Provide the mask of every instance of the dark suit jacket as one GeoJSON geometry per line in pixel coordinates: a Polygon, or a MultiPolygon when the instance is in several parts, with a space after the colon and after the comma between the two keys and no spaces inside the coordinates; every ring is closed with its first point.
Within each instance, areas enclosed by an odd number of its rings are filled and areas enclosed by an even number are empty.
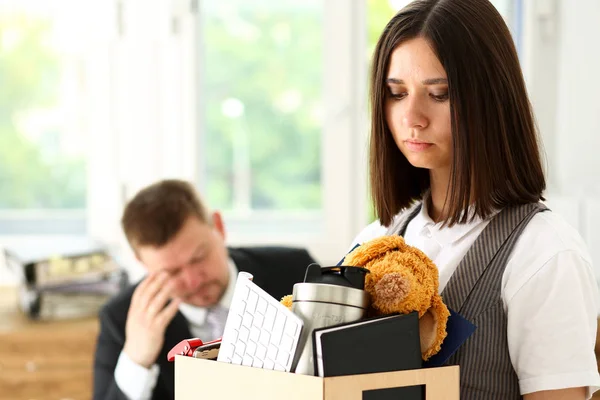
{"type": "MultiPolygon", "coordinates": [[[[255,283],[277,299],[292,293],[294,283],[303,281],[306,267],[314,261],[306,250],[300,249],[276,247],[263,247],[261,248],[229,248],[229,255],[239,270],[253,274],[255,283]]],[[[107,303],[100,312],[100,331],[97,343],[94,365],[94,400],[127,400],[125,396],[118,387],[114,378],[114,373],[119,356],[124,346],[126,319],[135,285],[125,290],[107,303]]],[[[185,318],[179,311],[165,331],[165,341],[157,362],[160,368],[160,373],[151,399],[163,400],[174,399],[174,363],[167,361],[167,354],[170,349],[182,340],[192,337],[185,318]]]]}

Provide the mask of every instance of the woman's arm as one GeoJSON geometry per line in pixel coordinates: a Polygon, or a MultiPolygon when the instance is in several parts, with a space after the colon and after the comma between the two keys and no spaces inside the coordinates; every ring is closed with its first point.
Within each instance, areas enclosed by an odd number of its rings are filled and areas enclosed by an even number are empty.
{"type": "Polygon", "coordinates": [[[534,392],[523,396],[524,400],[586,400],[586,388],[580,387],[579,388],[575,388],[556,390],[534,392]]]}

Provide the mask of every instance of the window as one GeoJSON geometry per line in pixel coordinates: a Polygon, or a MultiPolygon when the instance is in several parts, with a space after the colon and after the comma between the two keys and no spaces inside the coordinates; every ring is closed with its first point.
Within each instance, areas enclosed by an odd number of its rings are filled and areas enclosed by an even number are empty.
{"type": "Polygon", "coordinates": [[[86,33],[82,19],[83,10],[77,1],[30,1],[15,0],[2,2],[0,6],[0,77],[2,89],[0,93],[0,179],[0,234],[17,233],[85,233],[86,183],[86,114],[83,101],[86,95],[86,79],[84,68],[85,45],[90,38],[86,33]]]}
{"type": "Polygon", "coordinates": [[[202,74],[200,96],[204,123],[202,127],[204,134],[199,149],[204,171],[201,185],[209,204],[224,210],[231,215],[242,215],[254,211],[288,212],[293,211],[319,211],[322,206],[321,175],[321,154],[323,67],[323,3],[319,0],[296,1],[286,0],[251,2],[243,0],[204,1],[200,10],[202,33],[200,70],[202,74]]]}
{"type": "Polygon", "coordinates": [[[320,260],[337,261],[345,252],[353,237],[366,222],[365,213],[355,211],[366,209],[364,144],[366,136],[365,120],[366,102],[366,63],[364,59],[365,38],[364,3],[341,0],[312,0],[300,2],[291,0],[268,0],[256,2],[226,0],[199,2],[198,16],[199,126],[197,183],[210,206],[223,210],[230,234],[230,242],[235,244],[278,243],[307,246],[320,260]]]}

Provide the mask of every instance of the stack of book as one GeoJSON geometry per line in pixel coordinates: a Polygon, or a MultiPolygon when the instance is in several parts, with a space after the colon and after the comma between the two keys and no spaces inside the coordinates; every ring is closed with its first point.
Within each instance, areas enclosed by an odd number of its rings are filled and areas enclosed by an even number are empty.
{"type": "Polygon", "coordinates": [[[100,246],[86,244],[66,251],[43,253],[13,249],[5,249],[7,262],[10,268],[15,271],[20,280],[19,301],[21,310],[32,319],[47,320],[77,318],[96,315],[102,305],[127,284],[127,276],[106,250],[100,246]]]}

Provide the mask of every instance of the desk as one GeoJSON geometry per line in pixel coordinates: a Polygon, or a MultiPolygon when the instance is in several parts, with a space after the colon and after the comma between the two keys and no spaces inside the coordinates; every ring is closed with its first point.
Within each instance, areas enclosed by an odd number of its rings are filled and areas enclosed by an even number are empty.
{"type": "Polygon", "coordinates": [[[0,400],[89,400],[92,396],[93,357],[99,326],[97,318],[92,318],[67,321],[42,322],[32,321],[17,311],[17,290],[12,287],[0,287],[0,400]]]}

